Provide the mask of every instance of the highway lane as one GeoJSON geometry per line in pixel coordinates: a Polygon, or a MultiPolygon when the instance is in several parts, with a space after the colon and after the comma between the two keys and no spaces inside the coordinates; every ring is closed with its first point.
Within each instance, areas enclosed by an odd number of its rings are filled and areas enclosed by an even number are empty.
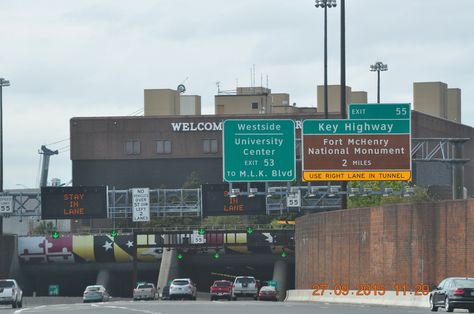
{"type": "Polygon", "coordinates": [[[138,313],[151,314],[237,314],[247,313],[270,314],[313,314],[317,313],[332,314],[355,314],[370,313],[376,314],[381,313],[385,314],[412,313],[429,313],[429,308],[390,307],[321,303],[285,302],[260,302],[251,300],[227,301],[209,301],[205,300],[191,301],[144,301],[136,302],[129,300],[120,300],[104,303],[94,303],[82,304],[84,303],[29,305],[21,309],[11,309],[11,307],[0,306],[0,314],[14,313],[17,314],[27,314],[31,313],[44,314],[66,313],[75,314],[90,314],[94,313],[103,314],[138,313]]]}

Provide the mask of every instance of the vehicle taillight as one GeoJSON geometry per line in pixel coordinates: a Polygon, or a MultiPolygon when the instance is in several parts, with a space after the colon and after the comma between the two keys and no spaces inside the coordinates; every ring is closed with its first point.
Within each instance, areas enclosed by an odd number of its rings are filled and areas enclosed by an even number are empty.
{"type": "Polygon", "coordinates": [[[192,288],[192,285],[190,284],[188,284],[188,288],[192,288]]]}
{"type": "Polygon", "coordinates": [[[454,294],[457,295],[463,295],[465,291],[462,289],[458,288],[454,290],[454,294]]]}
{"type": "Polygon", "coordinates": [[[15,288],[12,288],[12,293],[15,294],[16,290],[15,288]]]}
{"type": "Polygon", "coordinates": [[[170,289],[174,289],[176,287],[174,285],[170,285],[170,289]]]}

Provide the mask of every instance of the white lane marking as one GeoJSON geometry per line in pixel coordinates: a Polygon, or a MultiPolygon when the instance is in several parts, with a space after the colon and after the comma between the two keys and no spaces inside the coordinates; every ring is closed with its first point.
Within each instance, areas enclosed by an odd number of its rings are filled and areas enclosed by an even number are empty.
{"type": "Polygon", "coordinates": [[[90,306],[95,307],[104,308],[119,309],[133,312],[137,312],[151,314],[164,314],[160,312],[155,312],[147,310],[141,310],[127,307],[123,306],[113,306],[100,304],[93,304],[90,306]]]}

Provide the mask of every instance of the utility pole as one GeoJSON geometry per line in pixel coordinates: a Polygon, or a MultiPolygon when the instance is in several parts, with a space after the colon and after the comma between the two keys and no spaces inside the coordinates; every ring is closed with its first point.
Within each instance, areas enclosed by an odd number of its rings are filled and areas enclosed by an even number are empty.
{"type": "MultiPolygon", "coordinates": [[[[10,81],[3,78],[0,78],[0,193],[3,192],[3,112],[2,107],[3,109],[2,96],[2,91],[3,87],[7,87],[10,86],[10,81]]],[[[3,233],[3,218],[4,217],[0,216],[0,235],[4,234],[3,233]]]]}

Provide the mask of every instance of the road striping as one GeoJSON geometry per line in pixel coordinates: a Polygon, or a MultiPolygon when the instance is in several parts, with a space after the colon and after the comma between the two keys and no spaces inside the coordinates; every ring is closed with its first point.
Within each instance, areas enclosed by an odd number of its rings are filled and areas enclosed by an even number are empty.
{"type": "Polygon", "coordinates": [[[99,304],[93,304],[90,306],[95,307],[102,308],[119,309],[134,312],[144,313],[149,314],[162,314],[164,313],[158,312],[152,312],[154,311],[136,309],[123,306],[119,306],[99,304]]]}

